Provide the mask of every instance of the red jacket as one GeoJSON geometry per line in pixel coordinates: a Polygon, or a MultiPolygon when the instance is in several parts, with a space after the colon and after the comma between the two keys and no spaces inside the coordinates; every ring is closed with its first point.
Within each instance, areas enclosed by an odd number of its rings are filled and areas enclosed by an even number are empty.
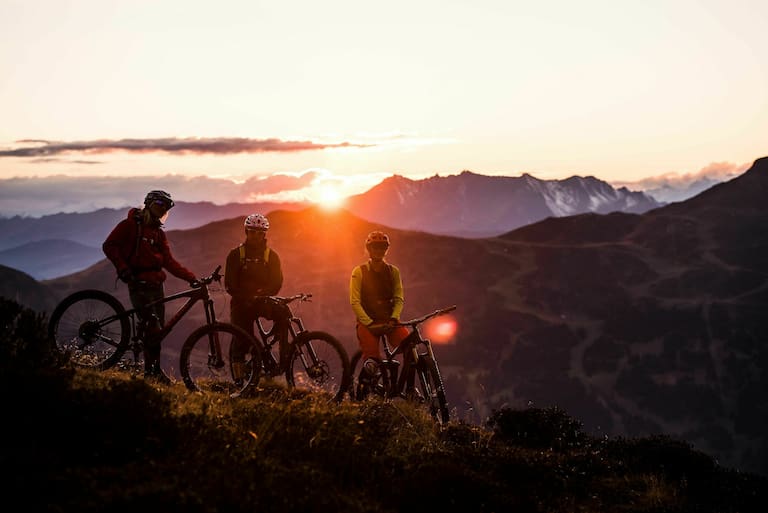
{"type": "Polygon", "coordinates": [[[135,279],[155,283],[163,283],[168,275],[161,269],[166,268],[172,275],[186,281],[192,281],[197,278],[192,272],[175,260],[171,253],[166,236],[159,223],[155,225],[143,224],[141,209],[133,208],[128,211],[127,218],[116,225],[103,244],[102,248],[105,255],[114,265],[119,275],[124,269],[130,269],[135,279]],[[137,246],[137,231],[140,227],[140,238],[137,246]]]}

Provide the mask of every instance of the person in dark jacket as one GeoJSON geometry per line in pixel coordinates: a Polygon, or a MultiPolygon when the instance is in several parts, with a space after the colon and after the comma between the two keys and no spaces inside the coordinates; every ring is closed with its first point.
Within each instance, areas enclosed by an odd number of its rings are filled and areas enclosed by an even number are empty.
{"type": "MultiPolygon", "coordinates": [[[[230,321],[250,334],[254,334],[254,323],[259,316],[274,321],[275,332],[279,337],[281,367],[285,368],[287,334],[289,311],[287,306],[274,303],[266,296],[273,296],[279,293],[283,283],[283,278],[280,257],[272,248],[268,247],[266,236],[270,226],[268,219],[262,214],[255,213],[247,216],[244,222],[245,241],[230,251],[227,257],[225,267],[225,289],[231,295],[230,312],[230,321]]],[[[232,351],[233,373],[236,380],[244,376],[244,350],[233,343],[232,351]]]]}
{"type": "Polygon", "coordinates": [[[128,285],[130,299],[133,307],[139,309],[139,317],[144,334],[145,377],[167,384],[171,383],[170,379],[162,370],[160,365],[161,343],[157,336],[165,323],[165,313],[164,304],[155,305],[149,309],[142,309],[146,305],[164,297],[164,283],[167,277],[164,269],[176,277],[189,282],[192,287],[200,286],[195,274],[181,264],[172,256],[169,244],[162,226],[168,212],[174,205],[171,195],[161,190],[153,190],[146,195],[143,208],[133,208],[129,210],[127,217],[116,225],[104,242],[102,248],[105,255],[114,265],[119,279],[128,285]]]}

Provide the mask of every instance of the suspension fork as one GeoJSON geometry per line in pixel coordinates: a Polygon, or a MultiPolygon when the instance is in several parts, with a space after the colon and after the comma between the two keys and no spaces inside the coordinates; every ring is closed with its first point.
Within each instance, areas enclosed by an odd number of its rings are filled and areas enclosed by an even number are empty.
{"type": "MultiPolygon", "coordinates": [[[[301,336],[304,330],[299,319],[297,323],[299,330],[296,334],[291,326],[289,330],[289,342],[291,347],[287,349],[290,354],[296,353],[301,362],[304,369],[310,369],[317,363],[317,354],[308,339],[302,343],[301,336]]],[[[289,358],[292,362],[293,357],[289,358]]],[[[296,319],[292,319],[292,321],[296,321],[296,319]]]]}
{"type": "Polygon", "coordinates": [[[204,307],[206,318],[206,324],[212,324],[216,322],[216,318],[214,304],[213,299],[207,298],[203,300],[204,302],[204,307]]]}
{"type": "Polygon", "coordinates": [[[397,390],[402,394],[407,394],[414,389],[416,372],[419,372],[418,362],[419,358],[418,352],[416,344],[412,343],[407,337],[401,344],[408,344],[408,347],[402,352],[403,356],[403,367],[402,372],[397,380],[397,390]]]}
{"type": "MultiPolygon", "coordinates": [[[[434,368],[436,372],[438,381],[436,384],[438,388],[443,388],[443,382],[441,373],[433,350],[432,345],[430,340],[422,340],[421,342],[426,346],[427,350],[427,354],[434,364],[434,368]]],[[[428,371],[428,369],[424,368],[425,378],[428,371]]],[[[433,392],[438,392],[438,390],[434,390],[433,392]]]]}
{"type": "Polygon", "coordinates": [[[143,338],[144,334],[139,332],[139,330],[144,330],[141,321],[137,321],[137,314],[130,314],[130,320],[132,337],[131,340],[131,346],[134,356],[134,362],[137,362],[143,352],[143,338]]]}

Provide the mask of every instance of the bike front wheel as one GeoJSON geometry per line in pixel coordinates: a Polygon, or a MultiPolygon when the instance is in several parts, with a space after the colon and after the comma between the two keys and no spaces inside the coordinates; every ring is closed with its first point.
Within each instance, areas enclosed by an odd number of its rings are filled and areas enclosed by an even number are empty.
{"type": "Polygon", "coordinates": [[[48,334],[55,342],[58,349],[69,357],[70,361],[78,366],[103,370],[114,366],[122,357],[130,344],[130,323],[125,309],[118,299],[108,293],[98,290],[82,290],[70,295],[60,302],[52,313],[48,326],[48,334]]]}
{"type": "Polygon", "coordinates": [[[360,379],[363,364],[362,360],[362,352],[359,350],[354,353],[350,363],[351,376],[348,390],[350,398],[354,401],[364,401],[369,395],[373,395],[383,398],[392,394],[395,385],[396,377],[386,367],[380,366],[376,375],[369,379],[364,381],[360,379]]]}
{"type": "Polygon", "coordinates": [[[433,418],[440,423],[446,423],[449,419],[449,413],[444,386],[435,360],[428,355],[420,355],[417,367],[417,372],[419,380],[421,394],[433,418]]]}
{"type": "Polygon", "coordinates": [[[193,331],[184,343],[180,354],[180,368],[183,381],[189,390],[205,393],[221,393],[236,397],[244,395],[250,388],[258,385],[261,373],[261,361],[260,352],[253,337],[241,328],[228,323],[217,322],[202,326],[193,331]]]}
{"type": "Polygon", "coordinates": [[[329,400],[341,401],[349,389],[351,382],[351,374],[349,358],[347,353],[342,344],[334,337],[327,333],[319,331],[307,331],[299,334],[292,345],[288,368],[285,375],[288,386],[307,390],[328,396],[329,400]]]}

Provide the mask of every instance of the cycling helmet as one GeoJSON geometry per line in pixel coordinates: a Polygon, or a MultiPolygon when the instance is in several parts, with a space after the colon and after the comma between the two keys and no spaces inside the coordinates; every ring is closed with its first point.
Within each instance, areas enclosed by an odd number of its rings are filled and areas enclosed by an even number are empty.
{"type": "Polygon", "coordinates": [[[366,246],[373,244],[384,244],[387,248],[389,245],[389,238],[387,234],[381,231],[374,231],[369,233],[366,239],[366,246]]]}
{"type": "Polygon", "coordinates": [[[268,219],[264,215],[260,214],[252,214],[246,217],[244,224],[246,230],[256,230],[267,231],[270,227],[268,219]]]}
{"type": "Polygon", "coordinates": [[[147,206],[156,201],[165,203],[167,209],[171,209],[174,205],[173,201],[170,194],[162,190],[155,190],[148,192],[143,203],[147,206]]]}

